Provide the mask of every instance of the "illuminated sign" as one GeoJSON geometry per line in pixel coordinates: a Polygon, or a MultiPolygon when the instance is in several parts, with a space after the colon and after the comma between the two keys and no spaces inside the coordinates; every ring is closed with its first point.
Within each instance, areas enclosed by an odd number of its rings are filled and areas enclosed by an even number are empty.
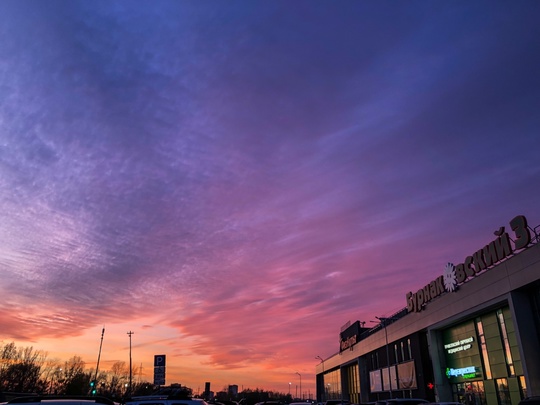
{"type": "Polygon", "coordinates": [[[346,350],[348,348],[352,350],[352,348],[357,342],[357,335],[350,337],[345,340],[340,340],[340,351],[346,350]]]}
{"type": "Polygon", "coordinates": [[[455,377],[461,377],[467,379],[476,377],[476,369],[473,365],[469,367],[461,368],[457,369],[449,368],[446,369],[446,374],[448,378],[455,377]]]}
{"type": "Polygon", "coordinates": [[[471,255],[465,258],[464,262],[456,265],[449,263],[445,266],[444,274],[429,283],[415,293],[409,291],[406,295],[407,307],[408,312],[419,312],[423,310],[427,303],[446,292],[452,292],[457,290],[457,286],[465,282],[467,279],[475,277],[480,273],[495,265],[511,255],[516,251],[527,247],[531,241],[530,233],[525,216],[520,215],[513,218],[510,222],[510,226],[514,234],[513,238],[505,231],[505,227],[500,227],[495,233],[497,238],[471,255]]]}
{"type": "Polygon", "coordinates": [[[472,343],[474,340],[473,336],[468,338],[464,339],[447,344],[444,345],[444,347],[447,351],[448,354],[452,354],[458,352],[471,349],[472,347],[472,343]]]}
{"type": "Polygon", "coordinates": [[[363,326],[364,322],[357,321],[352,324],[349,321],[345,326],[344,324],[345,330],[343,327],[339,337],[340,343],[340,352],[341,352],[347,349],[353,350],[353,346],[359,341],[359,337],[362,332],[366,330],[363,326]]]}

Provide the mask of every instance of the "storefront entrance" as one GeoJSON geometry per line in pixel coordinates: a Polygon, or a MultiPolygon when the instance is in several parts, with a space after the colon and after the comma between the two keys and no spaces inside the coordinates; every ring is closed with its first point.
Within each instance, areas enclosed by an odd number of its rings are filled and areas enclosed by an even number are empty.
{"type": "Polygon", "coordinates": [[[458,383],[452,384],[453,396],[454,401],[462,403],[466,405],[487,405],[484,388],[484,381],[473,381],[475,382],[458,383]]]}

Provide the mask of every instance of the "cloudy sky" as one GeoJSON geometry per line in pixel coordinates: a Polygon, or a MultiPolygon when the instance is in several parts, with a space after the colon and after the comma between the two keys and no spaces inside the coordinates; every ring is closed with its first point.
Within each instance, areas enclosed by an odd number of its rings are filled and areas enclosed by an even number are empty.
{"type": "Polygon", "coordinates": [[[540,4],[536,1],[262,1],[7,1],[0,3],[0,339],[48,351],[50,356],[66,359],[78,354],[95,366],[101,330],[105,326],[101,370],[130,357],[128,331],[133,331],[133,361],[151,381],[154,354],[167,354],[167,383],[177,382],[202,391],[207,380],[216,391],[229,384],[282,391],[295,386],[301,373],[303,390],[314,395],[316,356],[327,357],[337,352],[340,327],[348,321],[369,321],[406,307],[405,293],[417,290],[442,273],[446,262],[458,262],[493,239],[493,231],[523,213],[533,226],[540,225],[540,4]]]}

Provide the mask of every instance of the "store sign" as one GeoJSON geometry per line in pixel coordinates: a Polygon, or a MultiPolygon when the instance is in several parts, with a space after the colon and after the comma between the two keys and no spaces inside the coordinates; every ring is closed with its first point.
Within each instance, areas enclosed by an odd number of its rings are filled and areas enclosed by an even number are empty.
{"type": "Polygon", "coordinates": [[[340,340],[340,351],[343,351],[349,348],[350,349],[352,350],[352,348],[357,342],[357,336],[355,335],[356,336],[352,336],[344,340],[340,340]]]}
{"type": "Polygon", "coordinates": [[[366,330],[363,326],[364,322],[357,321],[352,324],[349,322],[343,327],[339,337],[340,348],[340,352],[341,352],[347,349],[353,350],[353,346],[359,341],[359,337],[362,332],[366,330]]]}
{"type": "Polygon", "coordinates": [[[447,344],[444,345],[444,347],[447,351],[448,354],[454,354],[454,353],[463,351],[468,350],[472,348],[472,343],[474,340],[473,336],[468,338],[464,339],[447,344]]]}
{"type": "Polygon", "coordinates": [[[352,326],[350,322],[343,327],[339,337],[340,343],[340,352],[341,352],[347,349],[353,350],[353,347],[357,342],[360,332],[361,327],[359,321],[356,321],[352,326]]]}
{"type": "Polygon", "coordinates": [[[457,369],[449,368],[446,369],[446,374],[448,378],[455,377],[461,377],[466,379],[471,378],[475,378],[476,376],[476,369],[473,365],[469,367],[461,368],[457,369]]]}
{"type": "Polygon", "coordinates": [[[526,248],[531,243],[531,238],[530,233],[525,216],[520,215],[513,218],[510,222],[510,226],[514,234],[512,238],[505,230],[505,226],[501,227],[494,233],[497,238],[471,255],[466,257],[463,262],[456,265],[452,263],[448,263],[445,268],[444,274],[429,283],[415,293],[409,291],[406,295],[407,306],[408,312],[419,312],[423,310],[427,303],[446,292],[452,292],[456,291],[459,285],[471,279],[515,253],[518,250],[526,248]]]}

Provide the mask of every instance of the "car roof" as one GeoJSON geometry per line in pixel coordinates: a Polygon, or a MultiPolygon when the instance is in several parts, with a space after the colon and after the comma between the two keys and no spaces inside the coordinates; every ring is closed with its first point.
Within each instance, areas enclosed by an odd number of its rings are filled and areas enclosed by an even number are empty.
{"type": "Polygon", "coordinates": [[[196,398],[184,398],[161,396],[154,396],[150,397],[133,398],[127,401],[126,400],[126,404],[131,404],[138,403],[142,404],[149,403],[163,402],[172,403],[170,402],[178,403],[180,402],[194,404],[200,404],[204,403],[204,400],[196,398]]]}
{"type": "Polygon", "coordinates": [[[528,397],[520,401],[519,404],[524,404],[531,405],[538,404],[540,405],[540,396],[534,396],[532,397],[528,397]]]}
{"type": "Polygon", "coordinates": [[[46,404],[50,405],[54,404],[71,405],[84,405],[93,404],[116,405],[116,403],[108,398],[91,396],[93,397],[79,396],[28,396],[22,397],[15,398],[7,402],[7,404],[24,404],[28,405],[33,404],[46,404]]]}

